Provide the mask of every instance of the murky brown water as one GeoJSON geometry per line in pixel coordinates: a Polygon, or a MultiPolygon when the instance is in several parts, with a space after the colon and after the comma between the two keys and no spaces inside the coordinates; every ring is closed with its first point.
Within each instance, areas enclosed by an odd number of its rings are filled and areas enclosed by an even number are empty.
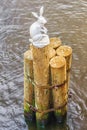
{"type": "MultiPolygon", "coordinates": [[[[27,126],[24,119],[23,110],[23,54],[27,49],[29,45],[29,40],[28,42],[29,36],[29,27],[34,20],[34,19],[31,14],[31,11],[38,11],[39,7],[44,4],[46,10],[45,11],[45,18],[46,16],[48,20],[47,29],[48,27],[50,37],[55,36],[59,36],[63,42],[63,44],[65,44],[70,45],[73,49],[73,62],[72,66],[71,75],[70,90],[72,94],[72,98],[69,99],[68,108],[69,108],[68,112],[67,123],[70,130],[87,130],[87,0],[43,0],[45,1],[37,0],[0,0],[0,130],[28,130],[27,126]]],[[[47,129],[54,130],[64,130],[68,129],[66,125],[61,128],[57,125],[53,125],[55,126],[49,126],[49,128],[47,129]]],[[[30,130],[37,130],[34,126],[29,129],[30,130]]]]}

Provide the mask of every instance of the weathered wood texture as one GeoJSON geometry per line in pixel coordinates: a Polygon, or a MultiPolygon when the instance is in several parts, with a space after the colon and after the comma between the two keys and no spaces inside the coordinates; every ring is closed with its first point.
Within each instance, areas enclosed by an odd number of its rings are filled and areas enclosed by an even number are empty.
{"type": "Polygon", "coordinates": [[[64,45],[62,46],[60,46],[56,51],[57,55],[62,56],[66,59],[66,76],[67,84],[66,82],[67,86],[67,91],[69,88],[70,74],[71,65],[72,57],[72,48],[68,46],[64,45]]]}
{"type": "Polygon", "coordinates": [[[32,105],[34,105],[34,88],[31,81],[30,82],[29,77],[33,79],[33,61],[32,54],[31,50],[29,50],[25,52],[24,55],[24,109],[25,115],[26,113],[28,117],[31,118],[33,117],[33,111],[29,108],[29,104],[32,105]]]}
{"type": "Polygon", "coordinates": [[[61,42],[60,38],[55,37],[51,38],[50,39],[50,45],[48,45],[54,49],[56,49],[61,46],[62,42],[61,42]]]}
{"type": "MultiPolygon", "coordinates": [[[[49,105],[50,91],[47,89],[43,89],[43,87],[49,87],[49,57],[48,52],[49,46],[47,46],[43,48],[37,48],[33,46],[32,52],[33,54],[33,61],[34,77],[34,81],[36,85],[35,86],[35,105],[36,109],[40,110],[38,111],[43,111],[49,109],[49,105]]],[[[36,116],[37,122],[46,123],[48,119],[48,115],[50,114],[47,114],[42,116],[42,114],[38,112],[36,112],[36,116]]]]}
{"type": "MultiPolygon", "coordinates": [[[[54,108],[58,108],[60,105],[60,107],[64,105],[65,104],[66,104],[67,100],[67,92],[65,84],[66,78],[66,62],[64,57],[60,56],[56,56],[54,57],[50,60],[51,74],[52,85],[53,85],[57,86],[52,90],[53,100],[53,106],[54,108]],[[59,86],[60,85],[62,86],[59,86]]],[[[66,113],[67,109],[66,111],[66,105],[62,108],[57,110],[55,110],[55,115],[58,121],[60,121],[59,119],[63,117],[66,113]]]]}

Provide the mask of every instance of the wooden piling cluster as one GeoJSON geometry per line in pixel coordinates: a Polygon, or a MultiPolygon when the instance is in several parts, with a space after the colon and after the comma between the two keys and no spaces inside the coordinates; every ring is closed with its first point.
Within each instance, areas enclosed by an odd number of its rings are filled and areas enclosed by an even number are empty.
{"type": "Polygon", "coordinates": [[[68,96],[69,82],[71,63],[72,55],[72,51],[71,47],[67,46],[63,46],[60,39],[55,37],[54,38],[50,38],[50,44],[42,48],[38,48],[34,46],[31,43],[30,48],[30,50],[26,51],[24,54],[24,109],[25,117],[26,115],[29,119],[33,119],[34,115],[36,116],[37,125],[41,125],[42,126],[48,123],[50,113],[48,112],[54,112],[56,119],[59,123],[63,121],[63,119],[67,112],[67,104],[68,96]]]}

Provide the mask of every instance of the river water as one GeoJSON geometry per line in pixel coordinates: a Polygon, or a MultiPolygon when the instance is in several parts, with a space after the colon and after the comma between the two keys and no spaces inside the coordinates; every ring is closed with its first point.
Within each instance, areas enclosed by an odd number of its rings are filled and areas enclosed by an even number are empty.
{"type": "MultiPolygon", "coordinates": [[[[58,125],[51,126],[50,125],[48,129],[53,130],[67,130],[65,129],[74,130],[87,130],[87,0],[43,0],[45,1],[37,0],[0,0],[0,130],[28,130],[28,127],[24,119],[23,110],[23,53],[28,49],[29,45],[29,27],[35,20],[31,14],[32,11],[38,11],[41,6],[44,5],[45,9],[45,13],[44,14],[48,21],[47,27],[49,31],[49,36],[51,37],[56,36],[60,37],[63,43],[71,46],[73,50],[73,59],[71,73],[70,90],[71,94],[71,98],[69,98],[68,107],[67,122],[67,129],[66,126],[60,128],[58,125]]],[[[32,128],[29,128],[29,130],[35,130],[37,129],[33,126],[32,128]]]]}

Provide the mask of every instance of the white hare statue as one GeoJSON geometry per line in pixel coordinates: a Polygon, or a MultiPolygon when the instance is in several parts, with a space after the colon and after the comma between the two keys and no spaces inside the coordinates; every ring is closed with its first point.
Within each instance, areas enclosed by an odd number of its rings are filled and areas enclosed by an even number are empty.
{"type": "Polygon", "coordinates": [[[32,12],[33,16],[37,18],[37,21],[33,23],[30,27],[30,35],[31,39],[29,39],[30,43],[31,41],[33,45],[39,48],[41,48],[49,44],[50,43],[49,40],[49,36],[47,34],[47,28],[45,28],[44,24],[48,23],[47,22],[46,19],[42,16],[43,14],[44,9],[43,6],[40,8],[40,16],[36,15],[38,14],[34,12],[32,12]]]}

